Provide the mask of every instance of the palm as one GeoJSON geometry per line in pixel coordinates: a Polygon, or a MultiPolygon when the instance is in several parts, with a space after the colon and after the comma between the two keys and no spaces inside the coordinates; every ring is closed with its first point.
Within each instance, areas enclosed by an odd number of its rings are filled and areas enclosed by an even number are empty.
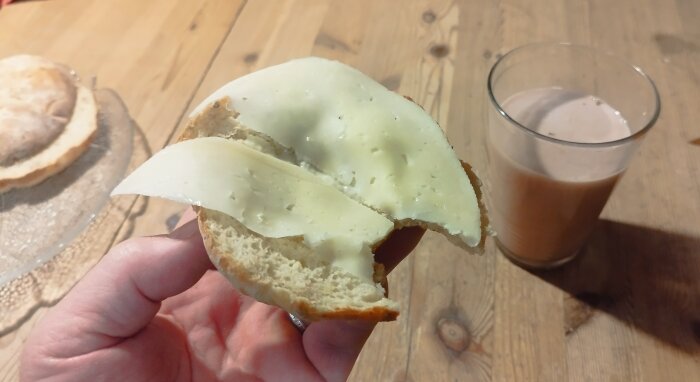
{"type": "MultiPolygon", "coordinates": [[[[217,272],[208,271],[194,287],[181,294],[165,300],[158,314],[148,326],[137,335],[111,348],[102,350],[102,360],[108,368],[123,375],[126,369],[134,375],[128,380],[226,381],[231,380],[298,380],[311,381],[319,379],[319,375],[305,356],[301,333],[290,324],[283,311],[278,308],[262,304],[247,296],[241,295],[217,272]]],[[[102,368],[101,373],[108,372],[102,368]]]]}
{"type": "MultiPolygon", "coordinates": [[[[170,326],[178,337],[183,339],[181,351],[189,350],[192,378],[197,381],[218,380],[241,380],[259,378],[265,380],[280,380],[282,376],[307,381],[317,379],[318,374],[305,356],[301,334],[290,324],[283,311],[278,308],[263,304],[239,294],[218,272],[208,271],[194,287],[183,293],[164,301],[157,319],[176,323],[170,326]]],[[[183,357],[177,354],[176,360],[183,357]]],[[[163,333],[170,336],[174,333],[163,333]]]]}

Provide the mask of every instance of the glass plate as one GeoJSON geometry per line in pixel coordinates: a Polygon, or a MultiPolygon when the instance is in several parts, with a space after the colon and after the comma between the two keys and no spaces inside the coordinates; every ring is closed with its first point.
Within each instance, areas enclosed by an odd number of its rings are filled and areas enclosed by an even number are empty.
{"type": "Polygon", "coordinates": [[[98,133],[87,151],[65,170],[30,188],[16,189],[0,195],[0,287],[5,284],[47,262],[59,253],[77,237],[95,217],[108,201],[110,192],[123,177],[132,154],[132,124],[127,112],[118,96],[112,90],[103,89],[94,91],[98,106],[98,133]]]}

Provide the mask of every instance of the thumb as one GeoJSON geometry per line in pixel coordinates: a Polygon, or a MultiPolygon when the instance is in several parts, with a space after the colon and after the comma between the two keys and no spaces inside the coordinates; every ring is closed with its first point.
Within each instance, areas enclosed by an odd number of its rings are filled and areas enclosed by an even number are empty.
{"type": "Polygon", "coordinates": [[[166,236],[130,239],[114,247],[40,322],[30,336],[25,349],[30,348],[36,341],[48,355],[58,358],[74,357],[111,346],[137,333],[151,321],[158,311],[162,300],[185,291],[197,282],[211,265],[205,251],[196,221],[190,221],[166,236]]]}

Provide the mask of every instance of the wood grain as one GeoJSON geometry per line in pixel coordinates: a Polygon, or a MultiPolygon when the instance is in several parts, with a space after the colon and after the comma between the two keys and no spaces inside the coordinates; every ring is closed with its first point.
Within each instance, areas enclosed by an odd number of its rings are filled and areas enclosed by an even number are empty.
{"type": "MultiPolygon", "coordinates": [[[[162,147],[182,116],[214,53],[232,26],[243,2],[222,0],[177,3],[169,1],[138,2],[134,1],[104,2],[72,1],[23,2],[4,7],[0,14],[0,57],[20,53],[39,54],[71,66],[86,80],[95,75],[99,87],[113,88],[120,94],[151,147],[162,147]]],[[[116,231],[126,220],[127,213],[134,205],[134,198],[121,198],[112,202],[101,214],[101,219],[90,228],[94,235],[74,248],[88,255],[91,260],[81,265],[84,272],[114,243],[116,231]]],[[[0,337],[0,381],[16,380],[19,355],[24,338],[45,309],[42,308],[14,331],[0,337]]],[[[46,301],[51,301],[65,292],[68,286],[63,285],[60,289],[45,291],[46,301]]]]}
{"type": "MultiPolygon", "coordinates": [[[[230,80],[259,68],[283,62],[290,59],[306,55],[310,48],[327,8],[325,2],[315,1],[290,1],[282,3],[268,1],[250,2],[242,10],[236,22],[211,63],[211,67],[202,81],[201,85],[196,88],[191,102],[186,107],[186,115],[209,94],[230,80]],[[307,49],[303,48],[304,44],[308,45],[307,49]],[[296,17],[303,13],[303,17],[296,17]]],[[[162,233],[168,218],[182,211],[183,206],[172,202],[152,199],[148,209],[143,215],[134,220],[133,235],[149,235],[162,233]]],[[[186,119],[181,119],[178,131],[170,137],[170,141],[175,140],[184,126],[186,119]]]]}
{"type": "MultiPolygon", "coordinates": [[[[0,28],[17,33],[0,33],[0,55],[21,51],[40,53],[72,64],[83,73],[96,73],[99,83],[119,90],[154,149],[172,141],[188,112],[209,93],[235,77],[292,58],[312,54],[341,60],[360,69],[393,90],[411,96],[438,120],[460,157],[472,163],[489,189],[489,158],[484,146],[489,106],[485,86],[487,72],[496,60],[511,48],[536,41],[571,41],[618,53],[646,70],[654,80],[662,97],[662,113],[609,202],[583,256],[567,266],[552,272],[527,272],[502,258],[490,240],[483,257],[464,253],[436,234],[428,234],[418,247],[390,276],[390,295],[403,305],[399,321],[380,325],[371,336],[352,373],[350,380],[429,381],[484,380],[507,381],[700,381],[700,175],[700,131],[694,122],[700,119],[700,5],[694,1],[632,0],[515,1],[457,0],[378,1],[306,0],[232,2],[220,1],[162,2],[125,1],[115,10],[112,2],[65,1],[20,3],[0,11],[0,28]],[[43,24],[30,35],[26,26],[38,21],[43,24]]],[[[123,224],[118,238],[166,232],[183,207],[176,204],[140,198],[132,208],[128,224],[123,224]]],[[[16,371],[17,351],[35,318],[0,340],[0,380],[10,380],[16,371]]]]}

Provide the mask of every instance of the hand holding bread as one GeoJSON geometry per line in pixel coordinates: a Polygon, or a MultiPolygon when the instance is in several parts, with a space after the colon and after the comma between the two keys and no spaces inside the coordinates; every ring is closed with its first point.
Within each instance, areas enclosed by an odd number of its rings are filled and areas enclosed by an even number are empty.
{"type": "MultiPolygon", "coordinates": [[[[260,380],[345,381],[365,341],[374,327],[374,322],[362,321],[330,320],[311,323],[303,334],[293,327],[285,312],[274,306],[264,304],[240,293],[213,266],[206,253],[192,210],[181,219],[184,224],[168,235],[131,239],[116,246],[54,307],[37,323],[27,341],[21,359],[21,381],[90,381],[104,379],[133,381],[163,381],[260,380]]],[[[420,238],[421,228],[405,228],[394,233],[381,246],[377,260],[391,265],[407,255],[420,238]]]]}

